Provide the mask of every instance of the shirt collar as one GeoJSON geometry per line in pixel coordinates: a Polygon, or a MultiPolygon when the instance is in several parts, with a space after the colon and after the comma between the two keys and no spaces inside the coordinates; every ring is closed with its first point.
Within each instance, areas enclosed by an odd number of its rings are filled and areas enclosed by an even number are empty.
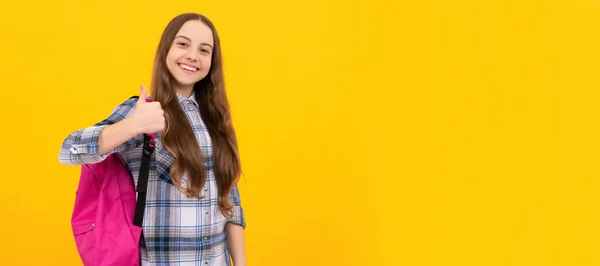
{"type": "Polygon", "coordinates": [[[181,103],[187,100],[189,100],[195,104],[197,106],[199,106],[198,102],[196,100],[195,94],[195,90],[192,90],[192,93],[190,97],[185,97],[178,93],[176,93],[178,98],[178,101],[181,103]]]}

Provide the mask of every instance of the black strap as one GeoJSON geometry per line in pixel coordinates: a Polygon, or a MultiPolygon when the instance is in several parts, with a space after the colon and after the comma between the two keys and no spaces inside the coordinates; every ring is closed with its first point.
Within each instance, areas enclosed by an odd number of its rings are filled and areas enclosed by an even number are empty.
{"type": "Polygon", "coordinates": [[[146,200],[146,196],[148,179],[151,156],[154,150],[154,141],[152,137],[144,133],[144,141],[142,158],[136,191],[137,191],[138,195],[135,212],[134,219],[134,224],[141,227],[143,222],[144,212],[146,200]]]}

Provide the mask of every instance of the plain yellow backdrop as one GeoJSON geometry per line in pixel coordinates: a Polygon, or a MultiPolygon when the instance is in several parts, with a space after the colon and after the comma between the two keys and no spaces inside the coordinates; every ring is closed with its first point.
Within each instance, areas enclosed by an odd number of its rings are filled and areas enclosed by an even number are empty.
{"type": "Polygon", "coordinates": [[[0,265],[80,265],[70,228],[70,217],[80,168],[59,165],[57,157],[61,142],[72,131],[100,121],[122,100],[138,93],[139,84],[149,85],[153,58],[162,31],[170,19],[181,12],[201,12],[213,20],[221,36],[227,86],[245,174],[240,185],[248,226],[246,230],[248,265],[438,265],[442,266],[543,265],[600,265],[599,126],[600,0],[424,1],[350,1],[346,0],[258,1],[112,1],[1,1],[0,6],[1,129],[0,134],[0,265]]]}

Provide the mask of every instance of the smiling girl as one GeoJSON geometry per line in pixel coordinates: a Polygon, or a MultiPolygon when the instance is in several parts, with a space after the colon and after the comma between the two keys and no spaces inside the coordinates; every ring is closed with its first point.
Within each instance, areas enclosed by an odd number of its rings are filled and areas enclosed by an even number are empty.
{"type": "Polygon", "coordinates": [[[74,165],[99,163],[115,152],[131,172],[137,185],[144,139],[143,135],[156,133],[154,151],[148,180],[147,197],[143,223],[143,240],[141,246],[142,265],[230,265],[230,256],[236,266],[246,265],[244,237],[245,220],[237,186],[241,169],[236,135],[232,123],[224,83],[220,42],[215,28],[209,19],[200,14],[186,13],[173,18],[163,32],[155,58],[151,88],[151,102],[146,102],[146,88],[141,86],[139,99],[129,99],[118,105],[106,119],[92,126],[75,131],[63,141],[58,160],[63,164],[74,165]]]}

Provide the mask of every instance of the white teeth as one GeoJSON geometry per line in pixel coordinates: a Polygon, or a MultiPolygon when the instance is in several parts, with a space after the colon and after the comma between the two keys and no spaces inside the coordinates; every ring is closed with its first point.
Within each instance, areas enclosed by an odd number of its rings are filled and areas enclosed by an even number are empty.
{"type": "Polygon", "coordinates": [[[186,70],[193,71],[197,71],[197,68],[188,66],[187,65],[179,64],[180,67],[186,70]]]}

